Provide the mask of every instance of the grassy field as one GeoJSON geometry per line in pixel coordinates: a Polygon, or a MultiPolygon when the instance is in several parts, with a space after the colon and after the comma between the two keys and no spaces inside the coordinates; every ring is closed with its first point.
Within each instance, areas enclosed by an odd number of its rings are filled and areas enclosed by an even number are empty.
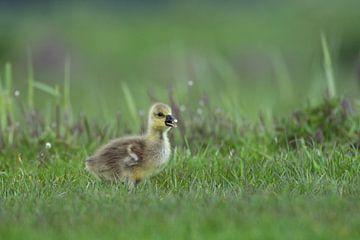
{"type": "Polygon", "coordinates": [[[302,140],[295,149],[275,143],[272,135],[255,137],[251,136],[240,138],[220,146],[210,142],[205,147],[197,148],[176,147],[172,161],[163,173],[139,185],[134,192],[129,193],[125,186],[97,181],[85,171],[83,161],[92,147],[71,147],[60,144],[54,144],[51,149],[46,149],[44,144],[27,143],[4,151],[1,156],[1,220],[0,231],[2,239],[62,239],[66,238],[83,239],[112,238],[137,239],[141,238],[154,239],[232,239],[236,238],[255,239],[273,238],[280,239],[333,239],[344,238],[355,239],[360,237],[360,217],[359,186],[360,154],[355,145],[344,142],[308,145],[302,140]]]}
{"type": "Polygon", "coordinates": [[[17,19],[13,18],[10,11],[0,15],[0,121],[0,239],[285,239],[360,239],[360,145],[359,84],[356,73],[356,55],[359,51],[358,38],[358,1],[350,1],[340,5],[334,1],[300,2],[262,5],[193,7],[185,4],[150,10],[115,10],[86,8],[82,5],[56,10],[19,10],[17,19]],[[142,183],[131,193],[126,186],[99,181],[85,171],[84,160],[98,147],[112,138],[126,134],[144,132],[147,110],[153,100],[171,104],[180,126],[171,133],[173,152],[169,165],[158,175],[142,183]]]}

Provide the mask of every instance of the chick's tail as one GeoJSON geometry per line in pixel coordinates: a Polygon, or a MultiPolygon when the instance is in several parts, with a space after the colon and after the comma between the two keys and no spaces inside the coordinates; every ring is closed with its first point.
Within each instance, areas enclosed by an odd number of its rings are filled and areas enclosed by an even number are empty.
{"type": "Polygon", "coordinates": [[[87,170],[91,172],[95,172],[96,170],[96,162],[94,157],[88,157],[90,158],[86,159],[85,164],[86,171],[87,170]]]}

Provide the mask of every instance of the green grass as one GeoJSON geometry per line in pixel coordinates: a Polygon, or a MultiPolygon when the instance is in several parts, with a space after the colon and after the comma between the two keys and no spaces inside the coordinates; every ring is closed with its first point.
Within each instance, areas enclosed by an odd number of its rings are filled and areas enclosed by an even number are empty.
{"type": "Polygon", "coordinates": [[[237,237],[260,239],[268,238],[285,239],[323,239],[356,238],[360,237],[360,203],[358,199],[360,192],[359,185],[360,155],[358,150],[343,146],[317,147],[303,147],[295,150],[275,149],[266,143],[244,140],[229,152],[210,146],[196,154],[192,154],[186,149],[177,148],[171,163],[161,174],[143,183],[133,192],[129,193],[125,186],[97,181],[84,170],[83,160],[87,153],[82,149],[69,149],[56,145],[49,151],[40,148],[31,153],[26,145],[1,156],[1,188],[0,229],[2,238],[7,239],[23,238],[32,239],[61,239],[70,237],[74,239],[118,238],[177,239],[191,238],[198,239],[232,239],[237,237]],[[39,159],[38,152],[44,152],[46,157],[39,159]]]}
{"type": "MultiPolygon", "coordinates": [[[[339,113],[342,101],[325,99],[323,105],[303,110],[301,114],[310,120],[297,122],[291,117],[281,119],[283,130],[259,129],[260,125],[254,125],[240,137],[240,133],[218,140],[203,141],[194,138],[189,148],[176,138],[172,160],[160,174],[140,184],[133,192],[128,192],[127,186],[99,181],[84,170],[84,160],[97,146],[80,137],[67,144],[68,138],[61,140],[52,135],[28,143],[23,139],[23,144],[3,149],[0,159],[1,179],[0,232],[3,239],[99,239],[143,239],[232,239],[241,237],[247,239],[357,239],[360,235],[360,187],[360,153],[358,148],[359,138],[359,116],[355,113],[346,117],[337,113],[329,123],[326,112],[339,113]],[[323,126],[324,137],[321,142],[317,142],[316,133],[323,126]],[[341,125],[334,131],[329,130],[335,120],[341,120],[341,125]],[[52,142],[52,148],[46,148],[45,142],[52,142]],[[356,127],[348,129],[349,124],[356,127]]],[[[221,136],[223,130],[218,130],[214,136],[221,136]]],[[[188,128],[199,128],[188,124],[188,128]]]]}

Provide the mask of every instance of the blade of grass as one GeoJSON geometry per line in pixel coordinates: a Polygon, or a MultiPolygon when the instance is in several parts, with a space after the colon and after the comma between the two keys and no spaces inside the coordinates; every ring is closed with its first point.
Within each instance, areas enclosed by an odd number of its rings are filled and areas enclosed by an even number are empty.
{"type": "Polygon", "coordinates": [[[67,113],[69,111],[71,107],[70,104],[70,74],[71,68],[70,70],[71,63],[71,59],[68,55],[65,60],[64,73],[64,108],[67,113]]]}
{"type": "Polygon", "coordinates": [[[5,86],[7,90],[9,93],[10,94],[11,94],[12,88],[12,66],[8,61],[5,65],[5,84],[6,84],[5,86]]]}
{"type": "Polygon", "coordinates": [[[11,94],[12,90],[12,76],[11,65],[8,61],[5,65],[4,70],[4,86],[2,89],[2,106],[3,110],[2,114],[4,117],[2,124],[3,127],[9,126],[12,122],[14,118],[13,119],[12,98],[11,94]]]}
{"type": "Polygon", "coordinates": [[[280,91],[281,97],[285,100],[290,100],[293,95],[293,89],[292,84],[289,73],[284,60],[281,54],[277,54],[275,53],[271,55],[271,59],[275,74],[276,81],[278,85],[280,91]]]}
{"type": "Polygon", "coordinates": [[[57,97],[59,96],[59,93],[56,88],[54,88],[44,83],[36,81],[33,81],[33,88],[40,90],[43,92],[44,92],[52,96],[57,97]]]}
{"type": "Polygon", "coordinates": [[[61,134],[60,123],[61,125],[60,112],[60,100],[61,102],[60,95],[60,89],[58,85],[55,86],[55,91],[57,95],[55,106],[55,133],[58,138],[59,138],[61,134]]]}
{"type": "Polygon", "coordinates": [[[326,37],[323,32],[321,35],[321,40],[323,55],[323,59],[324,69],[326,76],[328,92],[330,98],[332,98],[336,97],[336,89],[335,84],[334,75],[331,58],[330,52],[327,41],[326,37]]]}
{"type": "Polygon", "coordinates": [[[10,63],[8,61],[5,65],[5,80],[4,78],[5,83],[5,87],[6,93],[4,96],[5,106],[4,104],[5,109],[6,119],[6,126],[9,126],[13,120],[14,119],[13,112],[13,107],[12,88],[12,67],[10,63]]]}
{"type": "Polygon", "coordinates": [[[122,82],[121,84],[125,99],[125,100],[134,124],[135,124],[138,129],[139,125],[139,119],[137,113],[137,111],[134,99],[132,95],[130,90],[126,84],[127,83],[122,82]]]}
{"type": "Polygon", "coordinates": [[[34,82],[34,76],[32,60],[31,53],[29,49],[28,54],[28,105],[30,109],[33,109],[34,105],[34,86],[33,88],[34,82]]]}
{"type": "Polygon", "coordinates": [[[5,96],[5,88],[3,82],[2,84],[2,79],[0,75],[0,122],[1,130],[4,130],[6,126],[6,113],[5,96]]]}

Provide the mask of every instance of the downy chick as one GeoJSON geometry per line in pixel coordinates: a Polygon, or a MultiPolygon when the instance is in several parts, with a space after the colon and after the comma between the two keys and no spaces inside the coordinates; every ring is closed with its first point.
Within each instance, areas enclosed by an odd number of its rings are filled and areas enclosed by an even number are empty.
{"type": "Polygon", "coordinates": [[[176,126],[177,120],[172,116],[171,109],[168,105],[161,103],[155,103],[150,109],[148,119],[148,128],[145,135],[120,138],[112,140],[111,142],[97,150],[95,154],[86,160],[86,166],[87,170],[102,178],[112,181],[119,181],[129,183],[131,187],[135,185],[145,178],[155,174],[161,170],[164,165],[168,162],[171,151],[169,140],[167,134],[170,129],[176,126]]]}

